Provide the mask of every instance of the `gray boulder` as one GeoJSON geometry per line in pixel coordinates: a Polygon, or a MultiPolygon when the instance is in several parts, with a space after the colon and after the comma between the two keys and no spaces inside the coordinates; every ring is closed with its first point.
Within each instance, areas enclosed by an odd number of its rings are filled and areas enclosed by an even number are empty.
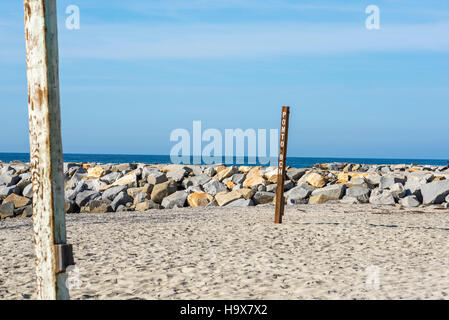
{"type": "Polygon", "coordinates": [[[69,186],[69,188],[73,189],[78,185],[87,174],[88,173],[75,173],[71,178],[68,184],[69,186]]]}
{"type": "Polygon", "coordinates": [[[215,167],[210,166],[204,169],[204,174],[205,174],[210,177],[211,177],[215,176],[216,172],[217,171],[213,168],[215,167]]]}
{"type": "Polygon", "coordinates": [[[243,207],[254,206],[254,203],[252,199],[250,199],[246,200],[242,198],[233,201],[226,205],[225,207],[243,207]]]}
{"type": "Polygon", "coordinates": [[[101,195],[99,192],[95,191],[86,190],[81,192],[76,195],[75,202],[79,207],[81,207],[85,206],[88,202],[97,198],[101,197],[101,195]]]}
{"type": "Polygon", "coordinates": [[[91,180],[85,180],[84,183],[86,187],[84,187],[88,190],[97,191],[99,191],[101,187],[103,187],[107,185],[106,183],[99,180],[93,179],[89,179],[91,180]]]}
{"type": "Polygon", "coordinates": [[[418,200],[416,196],[412,195],[410,196],[408,196],[402,199],[401,198],[399,202],[402,206],[407,207],[417,207],[421,204],[419,200],[418,200]]]}
{"type": "Polygon", "coordinates": [[[297,181],[305,174],[308,169],[306,168],[301,168],[299,169],[293,168],[286,171],[286,175],[288,178],[288,179],[296,182],[297,181]]]}
{"type": "Polygon", "coordinates": [[[112,184],[123,176],[124,175],[120,172],[112,172],[110,173],[105,175],[100,178],[100,180],[108,185],[112,184]]]}
{"type": "Polygon", "coordinates": [[[148,183],[154,185],[160,184],[168,181],[166,174],[158,171],[155,171],[148,174],[147,181],[148,183]]]}
{"type": "Polygon", "coordinates": [[[359,204],[360,202],[357,198],[350,196],[344,196],[340,201],[341,203],[348,204],[359,204]]]}
{"type": "Polygon", "coordinates": [[[227,188],[224,184],[220,182],[216,179],[212,179],[212,180],[205,184],[203,186],[204,191],[209,194],[214,196],[218,193],[227,190],[227,188]]]}
{"type": "Polygon", "coordinates": [[[377,205],[394,205],[396,202],[394,197],[393,196],[391,191],[387,190],[382,190],[377,189],[373,190],[369,199],[369,203],[377,205]]]}
{"type": "Polygon", "coordinates": [[[163,199],[161,204],[163,208],[169,209],[176,208],[174,207],[180,208],[184,207],[188,194],[187,192],[182,190],[183,191],[178,191],[163,199]]]}
{"type": "Polygon", "coordinates": [[[7,202],[9,203],[1,204],[0,207],[0,215],[1,219],[9,218],[14,217],[14,203],[12,202],[7,202]]]}
{"type": "Polygon", "coordinates": [[[22,195],[28,198],[32,198],[33,193],[32,184],[29,184],[23,189],[22,194],[22,195]]]}
{"type": "Polygon", "coordinates": [[[391,188],[390,186],[390,191],[391,191],[393,196],[395,199],[399,199],[405,197],[407,194],[407,192],[404,186],[400,183],[395,183],[391,188]]]}
{"type": "Polygon", "coordinates": [[[16,186],[9,186],[11,187],[4,186],[0,186],[0,197],[6,197],[11,194],[19,194],[20,192],[20,188],[16,186]]]}
{"type": "Polygon", "coordinates": [[[246,177],[245,174],[234,174],[232,177],[232,182],[237,185],[243,183],[246,177]]]}
{"type": "Polygon", "coordinates": [[[293,188],[284,194],[288,201],[289,200],[296,200],[296,201],[305,199],[311,195],[314,189],[313,187],[306,183],[303,183],[293,188]]]}
{"type": "Polygon", "coordinates": [[[449,180],[442,180],[440,181],[436,181],[422,185],[421,191],[423,198],[423,203],[427,205],[430,204],[441,204],[445,201],[445,197],[449,195],[449,180]]]}
{"type": "Polygon", "coordinates": [[[422,197],[421,188],[422,187],[421,178],[416,176],[409,176],[404,186],[407,195],[414,195],[421,201],[422,201],[422,197]]]}
{"type": "Polygon", "coordinates": [[[205,174],[200,174],[202,175],[195,176],[188,178],[184,179],[182,183],[183,187],[186,189],[192,186],[195,187],[201,186],[207,183],[211,180],[211,179],[212,178],[205,174]]]}
{"type": "Polygon", "coordinates": [[[128,195],[124,190],[117,195],[111,203],[110,206],[112,210],[113,211],[117,211],[119,206],[126,206],[127,203],[131,203],[133,202],[133,198],[128,195]]]}
{"type": "MultiPolygon", "coordinates": [[[[72,190],[67,190],[65,193],[65,198],[68,200],[75,200],[77,195],[81,192],[88,190],[88,186],[84,181],[80,181],[76,187],[72,190]]],[[[89,191],[93,191],[95,190],[91,190],[89,191]]],[[[96,189],[95,191],[97,191],[96,189]]]]}
{"type": "Polygon", "coordinates": [[[403,184],[405,183],[405,179],[404,179],[390,175],[383,175],[380,179],[379,189],[386,189],[391,188],[394,184],[399,183],[403,184]]]}
{"type": "Polygon", "coordinates": [[[180,169],[171,171],[166,174],[166,177],[178,183],[182,181],[187,174],[189,173],[186,169],[182,168],[180,169]]]}
{"type": "Polygon", "coordinates": [[[105,200],[114,200],[115,198],[118,194],[127,190],[127,186],[125,185],[121,186],[115,186],[110,188],[106,190],[102,193],[102,199],[105,200]]]}
{"type": "Polygon", "coordinates": [[[262,204],[271,203],[275,197],[275,193],[263,191],[259,191],[258,193],[257,191],[253,197],[255,203],[258,204],[262,204]]]}
{"type": "Polygon", "coordinates": [[[344,185],[333,185],[325,187],[317,189],[316,189],[312,192],[312,196],[325,195],[328,200],[337,200],[341,199],[344,195],[345,194],[346,186],[344,185]]]}
{"type": "Polygon", "coordinates": [[[20,181],[20,177],[17,175],[5,173],[5,174],[0,175],[0,186],[4,186],[9,187],[15,185],[20,181]]]}
{"type": "Polygon", "coordinates": [[[352,197],[357,199],[359,202],[364,203],[368,203],[370,198],[371,191],[369,188],[365,187],[354,186],[356,187],[351,187],[347,189],[346,194],[348,197],[352,197]]]}
{"type": "Polygon", "coordinates": [[[106,200],[101,199],[97,200],[93,200],[88,203],[89,212],[92,213],[104,213],[111,212],[112,210],[111,206],[111,202],[110,200],[106,200]]]}

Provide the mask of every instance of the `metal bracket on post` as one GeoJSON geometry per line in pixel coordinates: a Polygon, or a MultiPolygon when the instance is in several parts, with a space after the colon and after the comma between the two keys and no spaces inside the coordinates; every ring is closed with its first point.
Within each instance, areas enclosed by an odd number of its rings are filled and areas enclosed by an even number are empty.
{"type": "Polygon", "coordinates": [[[56,244],[55,246],[56,258],[56,273],[60,273],[65,272],[68,267],[74,265],[75,265],[73,254],[73,248],[71,244],[56,244]]]}

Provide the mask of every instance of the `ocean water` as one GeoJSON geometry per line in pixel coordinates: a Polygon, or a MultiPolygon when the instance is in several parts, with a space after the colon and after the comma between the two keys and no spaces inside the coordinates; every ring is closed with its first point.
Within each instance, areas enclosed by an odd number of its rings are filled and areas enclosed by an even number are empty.
{"type": "MultiPolygon", "coordinates": [[[[352,163],[375,164],[408,164],[431,165],[447,165],[447,160],[429,159],[387,159],[365,158],[331,158],[309,157],[287,157],[287,165],[298,168],[309,167],[317,163],[326,163],[339,162],[352,163]]],[[[163,163],[171,163],[170,155],[135,155],[113,154],[64,154],[64,162],[86,162],[109,163],[146,163],[150,164],[163,163]]],[[[29,153],[0,153],[0,161],[7,162],[17,160],[25,162],[29,162],[29,153]]],[[[238,165],[253,165],[255,164],[248,164],[248,159],[238,159],[234,158],[233,164],[238,165]]],[[[272,163],[277,163],[277,159],[271,159],[272,163]]],[[[263,163],[256,163],[255,165],[270,165],[263,163]]],[[[225,159],[221,162],[225,164],[225,159]]],[[[190,163],[193,163],[192,158],[190,163]]]]}

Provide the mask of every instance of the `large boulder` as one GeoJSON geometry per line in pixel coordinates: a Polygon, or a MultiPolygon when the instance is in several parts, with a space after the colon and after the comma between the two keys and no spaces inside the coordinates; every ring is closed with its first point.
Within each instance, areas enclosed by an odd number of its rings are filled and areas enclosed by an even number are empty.
{"type": "Polygon", "coordinates": [[[10,218],[14,217],[14,203],[10,202],[8,202],[0,205],[0,218],[3,219],[10,218]]]}
{"type": "Polygon", "coordinates": [[[407,194],[407,192],[403,184],[399,183],[395,183],[394,185],[390,187],[390,191],[392,192],[394,198],[397,200],[406,196],[407,194]]]}
{"type": "Polygon", "coordinates": [[[243,183],[246,177],[245,174],[234,174],[232,177],[232,182],[237,185],[243,183]]]}
{"type": "Polygon", "coordinates": [[[120,193],[127,190],[127,186],[125,185],[121,185],[123,186],[118,186],[112,187],[106,190],[102,193],[102,199],[105,200],[114,200],[115,197],[120,193]]]}
{"type": "Polygon", "coordinates": [[[261,176],[256,175],[249,177],[248,175],[243,183],[244,188],[245,187],[251,187],[249,188],[255,187],[261,185],[267,185],[267,181],[261,176]]]}
{"type": "Polygon", "coordinates": [[[338,185],[333,185],[313,190],[312,195],[313,196],[321,195],[322,194],[326,196],[329,200],[337,200],[341,199],[344,195],[345,194],[346,186],[344,185],[340,185],[336,184],[338,185]]]}
{"type": "Polygon", "coordinates": [[[233,201],[226,205],[226,207],[243,207],[254,206],[254,203],[252,199],[248,199],[248,200],[242,198],[233,201]]]}
{"type": "Polygon", "coordinates": [[[21,196],[15,194],[11,194],[6,198],[4,199],[3,204],[5,204],[9,202],[11,202],[14,204],[14,208],[24,207],[30,204],[31,202],[31,200],[29,198],[21,196]]]}
{"type": "Polygon", "coordinates": [[[104,167],[98,166],[94,167],[92,167],[87,169],[87,179],[98,179],[102,176],[105,175],[106,171],[104,167]]]}
{"type": "Polygon", "coordinates": [[[246,188],[242,188],[237,190],[243,197],[246,200],[248,200],[252,198],[256,192],[254,189],[246,188]]]}
{"type": "Polygon", "coordinates": [[[309,199],[308,203],[311,204],[323,204],[333,199],[329,199],[325,194],[318,194],[320,195],[311,196],[309,199]]]}
{"type": "Polygon", "coordinates": [[[194,207],[204,207],[214,200],[212,196],[207,193],[203,192],[195,192],[188,195],[187,200],[189,206],[194,207]]]}
{"type": "Polygon", "coordinates": [[[20,177],[18,175],[5,173],[1,175],[0,176],[0,185],[8,187],[15,185],[20,181],[20,177]]]}
{"type": "Polygon", "coordinates": [[[305,182],[309,183],[312,186],[316,188],[321,188],[325,186],[327,182],[327,178],[315,172],[312,172],[306,175],[308,176],[305,178],[305,182]]]}
{"type": "Polygon", "coordinates": [[[355,187],[351,187],[347,189],[346,194],[348,197],[352,197],[357,199],[359,202],[364,203],[368,203],[370,198],[370,193],[371,193],[370,189],[366,187],[361,187],[357,186],[355,187]]]}
{"type": "Polygon", "coordinates": [[[155,185],[164,183],[168,181],[168,179],[165,173],[157,171],[155,171],[148,174],[147,181],[149,184],[155,185]]]}
{"type": "Polygon", "coordinates": [[[230,177],[236,173],[239,172],[236,166],[231,166],[227,168],[218,172],[214,178],[220,181],[222,181],[225,179],[230,177]]]}
{"type": "Polygon", "coordinates": [[[175,192],[176,192],[176,183],[172,180],[171,180],[158,184],[155,185],[151,193],[151,200],[152,200],[157,203],[161,203],[164,198],[170,195],[175,192]]]}
{"type": "Polygon", "coordinates": [[[75,202],[80,208],[86,206],[89,201],[94,200],[101,197],[101,195],[99,192],[95,191],[86,190],[81,192],[76,195],[75,202]]]}
{"type": "Polygon", "coordinates": [[[187,166],[186,168],[181,168],[177,170],[174,170],[167,172],[166,177],[178,183],[182,181],[187,174],[188,176],[189,171],[186,170],[187,166]]]}
{"type": "Polygon", "coordinates": [[[205,174],[201,174],[201,175],[185,178],[182,182],[183,187],[186,189],[192,186],[196,187],[201,186],[209,182],[212,178],[209,176],[205,174]]]}
{"type": "Polygon", "coordinates": [[[113,211],[111,205],[111,201],[109,200],[105,200],[99,199],[101,200],[93,200],[88,203],[88,206],[87,204],[90,213],[104,213],[113,211]]]}
{"type": "Polygon", "coordinates": [[[188,194],[186,191],[182,190],[183,191],[177,191],[162,200],[162,207],[166,208],[167,209],[177,208],[181,208],[185,205],[188,194]]]}
{"type": "Polygon", "coordinates": [[[382,189],[386,189],[391,188],[394,184],[398,183],[405,184],[405,179],[398,177],[390,175],[383,175],[380,179],[379,188],[382,189]]]}
{"type": "Polygon", "coordinates": [[[87,180],[85,180],[84,183],[86,186],[85,188],[86,190],[99,191],[107,185],[106,183],[99,180],[91,179],[87,180]]]}
{"type": "Polygon", "coordinates": [[[28,198],[32,198],[33,194],[33,191],[32,184],[27,185],[24,189],[23,188],[22,195],[28,198]]]}
{"type": "Polygon", "coordinates": [[[214,167],[212,166],[210,166],[204,169],[204,174],[210,177],[213,177],[216,173],[216,171],[214,167]]]}
{"type": "Polygon", "coordinates": [[[117,195],[111,203],[110,206],[112,210],[113,211],[117,211],[120,205],[121,206],[126,206],[127,203],[133,203],[133,198],[128,195],[124,190],[117,195]]]}
{"type": "Polygon", "coordinates": [[[110,185],[112,184],[123,176],[124,175],[120,172],[115,171],[105,175],[100,178],[100,181],[104,182],[108,185],[110,185]]]}
{"type": "Polygon", "coordinates": [[[410,195],[412,196],[408,196],[402,199],[401,198],[399,202],[402,206],[407,207],[417,207],[420,205],[420,201],[418,199],[415,195],[410,195]]]}
{"type": "Polygon", "coordinates": [[[204,191],[211,195],[215,196],[217,193],[228,190],[227,189],[227,188],[224,184],[220,182],[216,179],[212,179],[212,180],[205,184],[203,186],[204,191]]]}
{"type": "Polygon", "coordinates": [[[297,181],[305,174],[308,169],[304,168],[297,169],[295,168],[291,168],[286,171],[286,175],[288,178],[288,179],[296,182],[297,181]]]}
{"type": "Polygon", "coordinates": [[[423,203],[428,205],[429,204],[440,204],[444,202],[447,195],[449,195],[449,180],[442,180],[440,181],[436,181],[422,185],[421,191],[423,198],[423,203]]]}
{"type": "Polygon", "coordinates": [[[114,186],[122,186],[124,185],[130,187],[137,187],[137,177],[136,173],[131,172],[129,173],[117,180],[111,185],[114,186]]]}
{"type": "Polygon", "coordinates": [[[0,186],[0,198],[2,197],[6,197],[11,194],[16,194],[20,193],[20,188],[16,186],[9,186],[11,187],[4,186],[0,186]]]}
{"type": "Polygon", "coordinates": [[[122,163],[120,164],[116,164],[111,166],[111,171],[121,172],[126,171],[124,172],[128,171],[128,172],[135,169],[137,166],[136,164],[126,163],[122,163]]]}
{"type": "Polygon", "coordinates": [[[291,189],[284,194],[285,198],[287,198],[287,200],[303,200],[309,197],[315,189],[308,184],[307,183],[303,183],[291,189]]]}
{"type": "Polygon", "coordinates": [[[274,199],[276,195],[274,194],[276,193],[260,191],[258,193],[257,191],[253,197],[254,202],[257,204],[265,204],[273,202],[274,199]]]}
{"type": "Polygon", "coordinates": [[[384,190],[377,189],[373,190],[369,199],[369,203],[377,205],[394,205],[396,202],[391,191],[387,190],[384,190]]]}
{"type": "Polygon", "coordinates": [[[232,202],[241,198],[243,198],[243,196],[239,190],[235,190],[237,191],[225,192],[221,192],[216,195],[215,198],[219,206],[224,206],[232,202]]]}
{"type": "Polygon", "coordinates": [[[138,211],[146,211],[152,209],[161,209],[161,205],[158,204],[151,200],[148,200],[148,199],[144,201],[137,204],[136,203],[135,210],[138,211]]]}

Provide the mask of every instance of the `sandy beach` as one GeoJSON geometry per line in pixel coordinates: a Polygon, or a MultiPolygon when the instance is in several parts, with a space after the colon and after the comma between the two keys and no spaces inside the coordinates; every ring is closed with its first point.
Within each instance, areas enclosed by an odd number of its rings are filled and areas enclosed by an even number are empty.
{"type": "MultiPolygon", "coordinates": [[[[329,204],[287,206],[283,225],[273,225],[274,205],[240,208],[189,208],[101,214],[75,214],[67,216],[68,242],[73,244],[79,275],[72,271],[70,278],[79,280],[78,287],[71,290],[71,299],[449,299],[449,215],[447,210],[427,208],[402,209],[394,206],[329,204]]],[[[28,218],[6,219],[0,222],[0,299],[32,299],[36,297],[34,290],[35,283],[32,232],[32,220],[28,218]]]]}

